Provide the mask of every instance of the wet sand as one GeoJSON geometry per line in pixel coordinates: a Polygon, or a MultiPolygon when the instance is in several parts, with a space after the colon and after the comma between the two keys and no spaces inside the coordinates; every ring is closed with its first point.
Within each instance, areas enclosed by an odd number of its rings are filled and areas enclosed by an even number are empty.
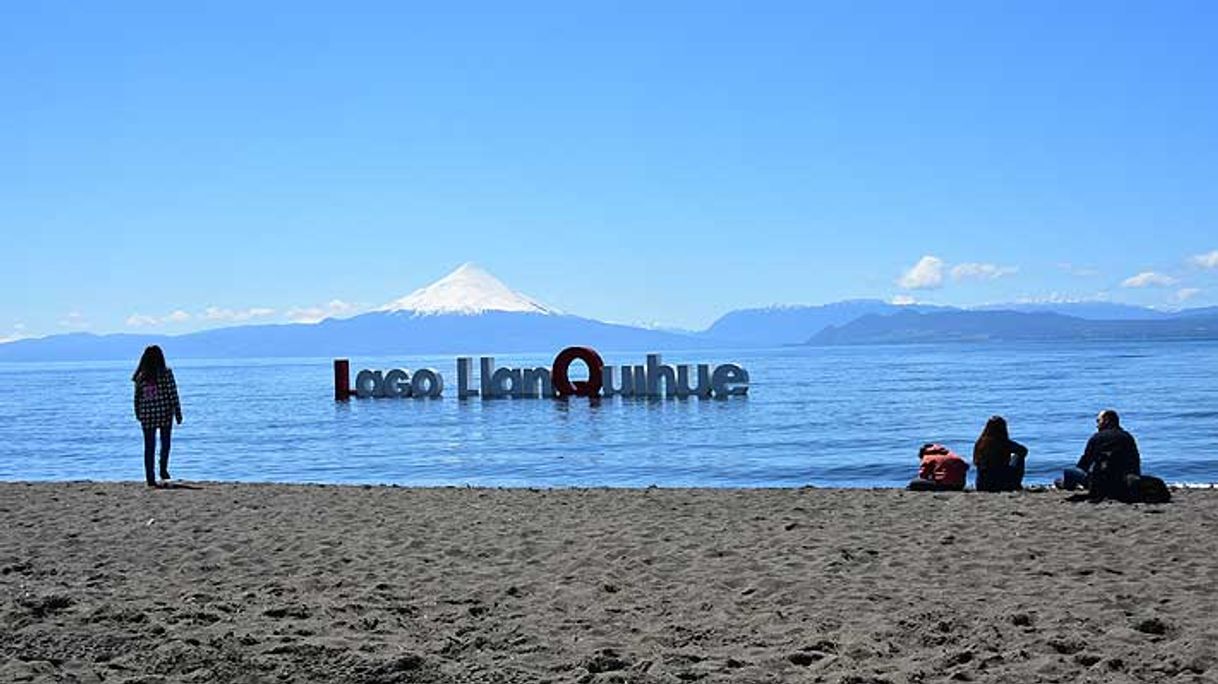
{"type": "Polygon", "coordinates": [[[149,490],[137,484],[3,483],[0,491],[0,681],[112,682],[577,682],[789,681],[798,682],[1218,682],[1218,491],[1177,491],[1172,504],[1154,506],[1075,502],[1062,492],[928,494],[888,490],[530,490],[199,484],[199,489],[149,490]]]}

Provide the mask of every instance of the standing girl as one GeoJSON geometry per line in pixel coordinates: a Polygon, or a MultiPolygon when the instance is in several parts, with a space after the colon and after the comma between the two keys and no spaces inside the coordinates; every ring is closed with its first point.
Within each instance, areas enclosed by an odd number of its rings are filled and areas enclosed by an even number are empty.
{"type": "Polygon", "coordinates": [[[171,444],[172,424],[175,419],[179,425],[182,421],[181,408],[173,372],[167,367],[163,352],[159,346],[153,345],[145,349],[133,377],[135,387],[134,406],[136,416],[142,426],[144,438],[144,459],[146,483],[151,487],[157,486],[153,468],[153,461],[156,449],[156,432],[160,431],[161,444],[159,468],[161,480],[169,480],[168,461],[171,444]]]}

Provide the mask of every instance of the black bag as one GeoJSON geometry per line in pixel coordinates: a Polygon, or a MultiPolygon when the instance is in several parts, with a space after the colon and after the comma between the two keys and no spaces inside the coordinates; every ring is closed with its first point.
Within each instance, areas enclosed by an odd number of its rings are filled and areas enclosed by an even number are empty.
{"type": "Polygon", "coordinates": [[[1168,503],[1171,499],[1171,493],[1163,480],[1157,477],[1146,475],[1138,477],[1133,490],[1134,500],[1138,502],[1155,504],[1168,503]]]}

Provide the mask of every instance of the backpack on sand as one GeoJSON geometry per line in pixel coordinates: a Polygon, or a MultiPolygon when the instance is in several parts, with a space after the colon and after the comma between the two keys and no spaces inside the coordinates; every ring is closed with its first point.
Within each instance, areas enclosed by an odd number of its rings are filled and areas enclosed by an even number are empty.
{"type": "Polygon", "coordinates": [[[1132,488],[1133,501],[1138,502],[1156,504],[1171,502],[1171,493],[1163,480],[1157,477],[1146,475],[1138,477],[1132,488]]]}

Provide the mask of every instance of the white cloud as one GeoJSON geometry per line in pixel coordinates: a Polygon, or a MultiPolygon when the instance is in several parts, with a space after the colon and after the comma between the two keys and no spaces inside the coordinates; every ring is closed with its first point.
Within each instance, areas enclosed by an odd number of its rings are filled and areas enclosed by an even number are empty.
{"type": "Polygon", "coordinates": [[[275,309],[261,307],[257,307],[241,310],[237,310],[215,307],[209,307],[204,310],[203,316],[206,320],[228,322],[243,322],[256,319],[269,317],[275,315],[275,309]]]}
{"type": "Polygon", "coordinates": [[[1026,295],[1020,296],[1015,298],[1015,303],[1024,304],[1053,304],[1099,302],[1105,302],[1110,301],[1110,294],[1107,292],[1100,292],[1087,296],[1070,295],[1057,292],[1053,292],[1047,295],[1040,295],[1036,296],[1026,295]]]}
{"type": "Polygon", "coordinates": [[[1100,275],[1100,271],[1094,268],[1073,264],[1069,262],[1063,262],[1056,265],[1062,270],[1071,275],[1078,277],[1094,277],[1100,275]]]}
{"type": "Polygon", "coordinates": [[[1128,288],[1163,287],[1169,287],[1178,283],[1177,279],[1166,275],[1151,271],[1145,271],[1126,279],[1122,282],[1122,286],[1128,288]]]}
{"type": "Polygon", "coordinates": [[[176,310],[169,314],[164,316],[153,316],[136,313],[134,313],[126,319],[126,325],[130,327],[153,327],[173,323],[181,323],[189,320],[193,317],[189,313],[181,310],[176,310]]]}
{"type": "Polygon", "coordinates": [[[59,325],[66,328],[81,329],[89,327],[89,323],[86,319],[84,315],[76,311],[71,311],[64,318],[59,321],[59,325]]]}
{"type": "Polygon", "coordinates": [[[1218,269],[1218,249],[1208,253],[1192,256],[1190,262],[1194,265],[1202,268],[1213,269],[1218,269]]]}
{"type": "Polygon", "coordinates": [[[914,297],[907,295],[897,295],[891,298],[890,303],[896,306],[906,306],[913,305],[918,303],[914,297]]]}
{"type": "Polygon", "coordinates": [[[966,279],[987,280],[992,280],[1017,273],[1019,268],[1013,267],[1006,267],[988,263],[963,263],[952,267],[951,272],[952,278],[957,281],[966,279]]]}
{"type": "Polygon", "coordinates": [[[323,306],[301,307],[296,307],[287,311],[285,315],[288,320],[297,323],[316,323],[327,318],[353,313],[359,309],[358,305],[335,299],[323,306]]]}
{"type": "Polygon", "coordinates": [[[17,341],[27,337],[24,333],[26,326],[22,323],[16,323],[13,327],[13,333],[5,336],[0,336],[0,344],[4,344],[17,341]]]}
{"type": "Polygon", "coordinates": [[[1193,288],[1189,287],[1187,288],[1182,288],[1177,291],[1174,296],[1175,301],[1180,302],[1184,302],[1194,297],[1203,291],[1199,288],[1193,288]]]}
{"type": "Polygon", "coordinates": [[[944,262],[937,257],[928,255],[922,257],[916,264],[903,274],[897,282],[899,286],[905,289],[932,289],[942,287],[944,262]]]}
{"type": "MultiPolygon", "coordinates": [[[[896,281],[900,287],[907,290],[932,289],[942,287],[944,280],[944,274],[947,264],[937,256],[925,255],[896,281]]],[[[974,280],[992,280],[1018,273],[1018,268],[978,262],[968,262],[955,265],[948,271],[953,281],[974,280]]]]}

